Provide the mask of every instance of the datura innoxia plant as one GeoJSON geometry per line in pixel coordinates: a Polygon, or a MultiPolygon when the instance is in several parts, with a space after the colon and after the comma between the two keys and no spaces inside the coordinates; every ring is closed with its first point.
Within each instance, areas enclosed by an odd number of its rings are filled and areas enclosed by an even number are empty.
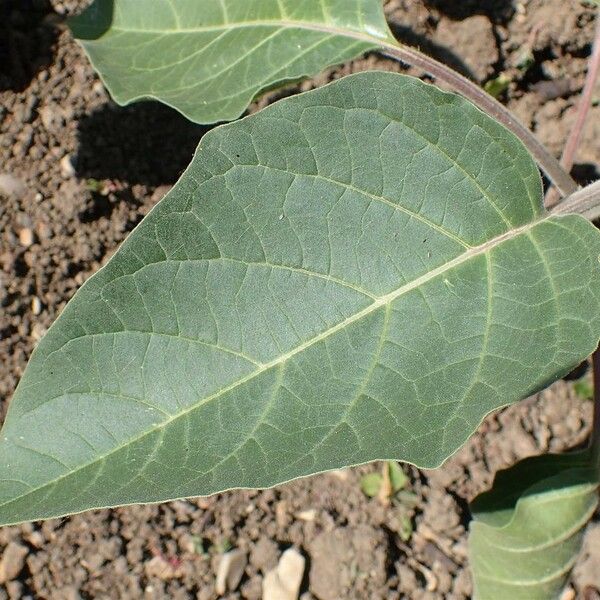
{"type": "MultiPolygon", "coordinates": [[[[600,233],[582,216],[543,209],[541,178],[533,157],[514,133],[464,99],[408,76],[368,71],[280,101],[261,111],[207,132],[179,182],[129,236],[109,262],[82,286],[35,350],[11,402],[0,440],[0,522],[6,524],[59,516],[95,508],[211,494],[233,488],[263,488],[309,474],[380,459],[403,460],[425,468],[437,467],[467,440],[487,413],[539,391],[593,353],[600,337],[600,233]]],[[[98,0],[71,25],[115,99],[121,103],[153,96],[200,123],[237,118],[260,90],[305,76],[374,48],[405,51],[390,35],[378,0],[178,0],[98,0]]],[[[477,595],[482,598],[548,598],[558,593],[579,546],[584,525],[597,506],[598,465],[592,451],[529,459],[498,475],[495,487],[474,502],[470,549],[477,595]]]]}

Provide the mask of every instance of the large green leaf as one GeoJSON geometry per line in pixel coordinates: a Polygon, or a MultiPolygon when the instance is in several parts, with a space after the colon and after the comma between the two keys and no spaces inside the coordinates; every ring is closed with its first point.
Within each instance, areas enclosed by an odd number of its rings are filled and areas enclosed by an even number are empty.
{"type": "Polygon", "coordinates": [[[96,0],[83,14],[71,21],[71,26],[116,101],[123,104],[145,97],[155,98],[177,109],[193,121],[205,123],[234,119],[242,113],[257,93],[271,86],[317,73],[327,66],[348,60],[378,45],[381,41],[394,42],[387,26],[380,0],[96,0]]]}
{"type": "Polygon", "coordinates": [[[570,370],[594,349],[600,335],[600,233],[582,217],[544,215],[540,178],[532,159],[514,136],[464,100],[406,76],[371,72],[348,77],[315,91],[281,101],[255,115],[208,132],[180,181],[143,221],[106,266],[81,288],[35,351],[13,399],[0,440],[0,522],[6,523],[104,506],[207,494],[234,487],[264,487],[312,473],[377,459],[399,459],[434,468],[463,443],[490,410],[522,398],[570,370]]]}
{"type": "Polygon", "coordinates": [[[469,538],[471,567],[474,575],[475,597],[480,600],[547,600],[558,598],[579,552],[585,525],[598,506],[598,474],[587,451],[565,455],[547,455],[525,459],[497,475],[492,490],[478,497],[472,505],[474,520],[471,524],[469,538]]]}

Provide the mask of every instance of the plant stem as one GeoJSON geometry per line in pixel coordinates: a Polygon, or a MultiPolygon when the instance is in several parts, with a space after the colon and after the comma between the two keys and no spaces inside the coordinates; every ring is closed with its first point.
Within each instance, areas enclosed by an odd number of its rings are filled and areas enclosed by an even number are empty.
{"type": "Polygon", "coordinates": [[[571,214],[569,213],[579,214],[590,220],[594,220],[600,217],[600,180],[599,180],[579,190],[562,201],[551,210],[551,214],[571,214]]]}
{"type": "MultiPolygon", "coordinates": [[[[573,165],[583,130],[592,102],[594,89],[600,70],[600,18],[596,17],[596,23],[595,36],[593,44],[592,54],[589,60],[586,78],[578,109],[577,118],[572,128],[561,158],[561,166],[569,173],[573,165]]],[[[546,195],[545,204],[547,208],[551,208],[558,203],[559,199],[555,188],[551,188],[546,195]]]]}
{"type": "Polygon", "coordinates": [[[593,421],[591,437],[591,448],[592,456],[596,465],[600,467],[600,348],[597,348],[592,357],[593,373],[594,397],[593,421]]]}
{"type": "Polygon", "coordinates": [[[578,188],[577,184],[561,166],[557,159],[542,145],[532,132],[519,121],[512,113],[475,83],[460,74],[447,66],[411,47],[384,42],[380,42],[382,54],[404,63],[409,64],[422,69],[437,79],[442,80],[457,92],[469,99],[482,110],[501,123],[515,134],[523,143],[563,197],[573,194],[578,188]]]}

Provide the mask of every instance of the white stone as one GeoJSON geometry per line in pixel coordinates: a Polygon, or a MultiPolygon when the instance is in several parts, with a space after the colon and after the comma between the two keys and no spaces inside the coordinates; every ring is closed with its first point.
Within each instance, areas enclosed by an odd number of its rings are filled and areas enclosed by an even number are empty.
{"type": "Polygon", "coordinates": [[[218,595],[223,595],[227,591],[235,591],[240,582],[247,564],[247,554],[241,550],[237,549],[224,554],[219,562],[216,578],[215,589],[218,595]]]}
{"type": "Polygon", "coordinates": [[[304,573],[305,567],[305,559],[299,552],[292,548],[290,548],[283,553],[276,568],[268,572],[263,579],[263,600],[297,600],[299,595],[300,588],[304,573]]]}
{"type": "Polygon", "coordinates": [[[66,154],[60,161],[60,167],[61,173],[64,178],[70,178],[74,176],[76,172],[71,160],[70,154],[66,154]]]}
{"type": "Polygon", "coordinates": [[[16,578],[24,567],[25,559],[29,552],[25,546],[11,541],[5,548],[0,561],[0,585],[12,580],[16,578]]]}

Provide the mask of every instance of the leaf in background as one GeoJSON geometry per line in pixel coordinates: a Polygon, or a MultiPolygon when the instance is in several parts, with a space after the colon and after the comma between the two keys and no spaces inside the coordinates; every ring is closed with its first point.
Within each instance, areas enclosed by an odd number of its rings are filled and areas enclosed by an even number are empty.
{"type": "Polygon", "coordinates": [[[570,370],[594,350],[600,335],[600,233],[582,217],[544,215],[540,177],[532,160],[516,137],[464,100],[406,76],[371,71],[351,76],[314,91],[285,99],[248,118],[211,130],[202,140],[193,161],[178,183],[139,225],[109,262],[80,289],[34,352],[13,399],[0,438],[0,523],[61,515],[88,508],[210,494],[234,487],[265,487],[308,474],[379,459],[404,460],[431,469],[460,447],[489,411],[525,397],[570,370]]]}
{"type": "Polygon", "coordinates": [[[115,100],[121,105],[149,96],[177,109],[192,121],[208,123],[236,119],[260,91],[288,81],[316,74],[328,66],[346,61],[377,46],[380,41],[393,41],[386,22],[380,0],[176,0],[97,0],[81,15],[71,20],[71,27],[115,100]]]}
{"type": "Polygon", "coordinates": [[[470,526],[469,543],[470,563],[474,578],[476,598],[482,600],[547,600],[558,598],[579,552],[585,526],[598,505],[598,473],[591,465],[588,451],[563,455],[546,455],[525,459],[509,469],[499,472],[495,479],[492,489],[476,498],[472,505],[473,521],[470,526]]]}

